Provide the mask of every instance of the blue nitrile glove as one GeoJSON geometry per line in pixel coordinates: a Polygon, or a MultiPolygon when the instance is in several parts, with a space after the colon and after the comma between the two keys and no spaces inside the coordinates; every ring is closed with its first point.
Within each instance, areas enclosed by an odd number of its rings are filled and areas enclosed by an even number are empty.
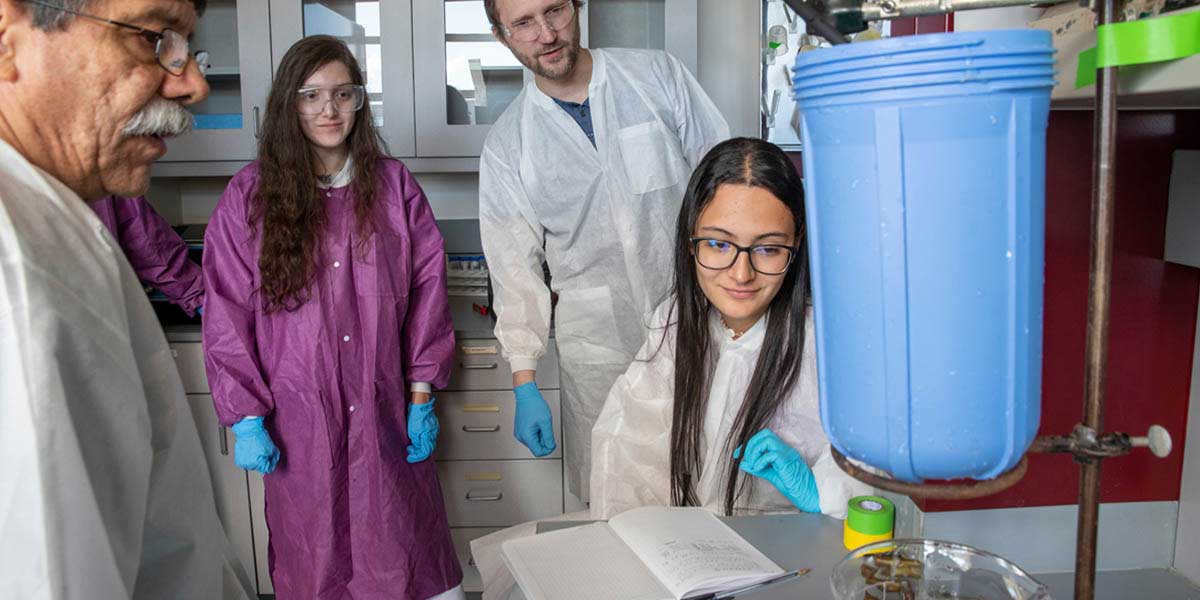
{"type": "Polygon", "coordinates": [[[203,306],[200,306],[196,308],[196,312],[197,314],[202,316],[203,312],[203,306]]]}
{"type": "MultiPolygon", "coordinates": [[[[769,429],[764,429],[753,436],[746,444],[746,448],[739,465],[740,470],[768,481],[772,484],[801,511],[813,513],[820,512],[819,494],[815,479],[810,468],[798,451],[783,441],[769,429]]],[[[734,450],[734,459],[738,458],[741,448],[734,450]]]]}
{"type": "Polygon", "coordinates": [[[514,436],[520,441],[537,457],[545,456],[553,452],[556,447],[553,431],[552,416],[548,405],[534,382],[528,382],[514,389],[516,401],[516,413],[514,421],[514,436]]]}
{"type": "Polygon", "coordinates": [[[428,403],[418,404],[408,403],[407,428],[410,444],[407,448],[407,463],[413,463],[420,462],[430,457],[435,448],[439,431],[439,424],[434,409],[435,399],[431,397],[428,403]]]}
{"type": "Polygon", "coordinates": [[[236,437],[234,458],[237,466],[244,469],[257,471],[265,475],[271,473],[275,468],[280,458],[280,453],[263,426],[263,417],[247,417],[231,427],[236,437]]]}

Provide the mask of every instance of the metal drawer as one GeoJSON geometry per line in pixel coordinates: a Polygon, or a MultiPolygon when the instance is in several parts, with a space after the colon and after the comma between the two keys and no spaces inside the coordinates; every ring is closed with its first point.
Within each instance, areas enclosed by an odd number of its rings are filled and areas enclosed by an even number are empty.
{"type": "Polygon", "coordinates": [[[450,527],[503,527],[562,514],[562,460],[550,460],[484,461],[445,461],[437,464],[444,495],[450,527]]]}
{"type": "MultiPolygon", "coordinates": [[[[528,448],[514,437],[513,430],[515,403],[513,391],[505,390],[486,392],[442,392],[437,395],[437,410],[441,428],[437,446],[437,460],[473,460],[528,459],[534,458],[528,448]]],[[[543,395],[551,410],[557,447],[554,452],[544,458],[560,458],[562,454],[561,445],[562,437],[559,392],[555,390],[544,390],[543,395]]]]}
{"type": "MultiPolygon", "coordinates": [[[[498,340],[491,338],[457,340],[455,362],[447,390],[507,390],[512,388],[511,366],[501,355],[501,348],[498,340]]],[[[539,361],[536,375],[539,389],[557,389],[559,385],[557,350],[552,340],[546,352],[539,361]]]]}
{"type": "Polygon", "coordinates": [[[175,360],[180,377],[186,394],[208,394],[210,390],[206,377],[203,352],[201,343],[172,343],[170,346],[172,355],[175,360]]]}
{"type": "Polygon", "coordinates": [[[451,535],[457,556],[463,571],[463,591],[469,593],[478,593],[483,591],[483,585],[480,573],[471,556],[470,549],[470,541],[501,530],[501,528],[455,528],[451,530],[451,535]]]}

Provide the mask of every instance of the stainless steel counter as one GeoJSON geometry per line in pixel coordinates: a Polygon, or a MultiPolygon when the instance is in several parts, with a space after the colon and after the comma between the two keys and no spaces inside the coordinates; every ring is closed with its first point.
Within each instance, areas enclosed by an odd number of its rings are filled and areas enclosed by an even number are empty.
{"type": "MultiPolygon", "coordinates": [[[[833,568],[847,553],[842,544],[842,521],[816,514],[792,514],[742,517],[721,517],[725,522],[785,570],[809,568],[813,571],[804,577],[740,596],[752,600],[794,600],[801,599],[824,600],[833,598],[828,578],[833,568]]],[[[1142,599],[1167,600],[1200,600],[1200,588],[1177,573],[1160,569],[1100,572],[1097,577],[1096,600],[1125,600],[1142,599]]],[[[1036,579],[1049,586],[1054,599],[1071,600],[1073,591],[1073,575],[1069,573],[1033,574],[1036,579]]],[[[515,589],[508,600],[526,600],[520,589],[515,589]]]]}

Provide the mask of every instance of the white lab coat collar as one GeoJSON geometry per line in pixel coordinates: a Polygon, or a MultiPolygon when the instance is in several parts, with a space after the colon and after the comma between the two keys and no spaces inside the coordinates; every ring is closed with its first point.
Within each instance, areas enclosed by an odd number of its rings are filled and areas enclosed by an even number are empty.
{"type": "Polygon", "coordinates": [[[354,163],[352,155],[348,155],[343,167],[333,177],[329,184],[322,184],[319,178],[317,184],[320,189],[340,188],[349,185],[353,177],[354,167],[354,163]]]}

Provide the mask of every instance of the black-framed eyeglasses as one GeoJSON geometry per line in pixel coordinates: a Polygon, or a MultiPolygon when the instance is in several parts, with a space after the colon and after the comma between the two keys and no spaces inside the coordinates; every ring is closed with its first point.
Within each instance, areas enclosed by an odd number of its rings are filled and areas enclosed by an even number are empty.
{"type": "Polygon", "coordinates": [[[296,108],[297,112],[304,115],[317,115],[323,113],[332,101],[335,112],[344,113],[352,113],[361,109],[364,105],[366,94],[364,86],[353,84],[345,84],[336,86],[318,87],[303,87],[298,90],[296,108]]]}
{"type": "MultiPolygon", "coordinates": [[[[171,75],[182,76],[188,64],[193,58],[187,38],[181,34],[170,29],[155,31],[134,25],[78,11],[40,0],[24,0],[29,3],[57,10],[80,17],[136,31],[145,39],[154,46],[156,59],[159,65],[171,75]]],[[[207,55],[205,51],[203,64],[198,61],[202,75],[207,73],[207,55]]],[[[197,52],[197,59],[202,52],[197,52]]]]}
{"type": "Polygon", "coordinates": [[[729,241],[715,238],[690,238],[695,258],[700,265],[711,270],[723,270],[731,268],[742,253],[747,253],[750,265],[756,272],[766,275],[781,275],[787,272],[797,250],[794,246],[771,244],[763,244],[744,247],[729,241]]]}

